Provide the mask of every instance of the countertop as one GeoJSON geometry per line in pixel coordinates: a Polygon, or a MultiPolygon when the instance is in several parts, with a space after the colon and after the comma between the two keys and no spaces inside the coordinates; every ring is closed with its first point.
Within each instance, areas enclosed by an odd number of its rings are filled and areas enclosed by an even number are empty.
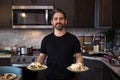
{"type": "Polygon", "coordinates": [[[83,56],[83,58],[90,59],[97,60],[102,62],[106,65],[114,72],[119,76],[120,76],[120,67],[111,65],[108,60],[108,59],[101,57],[93,57],[87,56],[83,56]]]}
{"type": "Polygon", "coordinates": [[[12,54],[1,54],[0,52],[0,58],[11,58],[12,54]]]}
{"type": "MultiPolygon", "coordinates": [[[[119,76],[120,76],[120,67],[111,65],[108,60],[108,59],[101,57],[95,57],[97,56],[93,57],[94,56],[90,57],[92,56],[85,56],[87,55],[83,56],[83,58],[90,59],[97,60],[102,62],[106,65],[114,72],[119,76]]],[[[14,66],[25,67],[29,65],[27,64],[12,64],[12,66],[14,66]]],[[[7,56],[0,56],[0,58],[11,58],[11,56],[9,55],[7,56]]]]}

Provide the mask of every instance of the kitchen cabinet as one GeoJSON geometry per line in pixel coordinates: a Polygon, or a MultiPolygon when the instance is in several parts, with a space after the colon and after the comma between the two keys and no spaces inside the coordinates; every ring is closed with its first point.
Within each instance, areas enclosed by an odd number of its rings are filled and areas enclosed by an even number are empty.
{"type": "Polygon", "coordinates": [[[11,59],[9,58],[0,58],[0,66],[10,66],[11,64],[11,59]]]}
{"type": "Polygon", "coordinates": [[[12,4],[15,5],[43,5],[47,6],[52,5],[54,4],[54,0],[12,0],[12,4]]]}
{"type": "Polygon", "coordinates": [[[100,7],[99,14],[99,23],[100,25],[98,26],[103,27],[111,27],[112,25],[112,0],[99,0],[99,9],[100,7]]]}
{"type": "Polygon", "coordinates": [[[30,5],[35,4],[35,0],[12,0],[12,5],[30,5]]]}
{"type": "Polygon", "coordinates": [[[74,1],[75,3],[75,9],[74,7],[75,11],[75,15],[74,13],[75,17],[75,21],[74,21],[76,26],[83,27],[93,27],[94,25],[94,0],[76,0],[74,1]]]}
{"type": "Polygon", "coordinates": [[[96,80],[111,80],[112,79],[111,76],[109,68],[102,62],[97,60],[85,59],[84,60],[84,64],[89,67],[89,70],[81,73],[78,73],[79,77],[80,80],[91,80],[89,79],[96,80]]]}
{"type": "Polygon", "coordinates": [[[72,27],[74,24],[74,15],[75,17],[74,12],[74,1],[76,0],[63,0],[65,1],[61,0],[55,0],[54,5],[55,8],[62,9],[66,14],[68,22],[67,26],[70,27],[72,27]]]}
{"type": "Polygon", "coordinates": [[[98,28],[107,28],[112,26],[112,14],[113,16],[112,11],[112,1],[114,0],[75,0],[75,9],[74,7],[75,11],[75,16],[76,14],[75,19],[75,21],[74,21],[77,26],[82,27],[95,28],[93,27],[98,28]]]}
{"type": "Polygon", "coordinates": [[[49,6],[54,5],[55,0],[36,0],[36,5],[44,5],[47,6],[45,5],[49,6]]]}
{"type": "Polygon", "coordinates": [[[11,1],[9,0],[0,0],[0,29],[7,28],[11,28],[11,23],[12,25],[11,21],[11,17],[12,15],[11,8],[12,8],[11,5],[11,1]]]}
{"type": "Polygon", "coordinates": [[[112,27],[115,28],[119,28],[120,30],[120,9],[119,4],[120,6],[120,0],[112,0],[112,27]]]}

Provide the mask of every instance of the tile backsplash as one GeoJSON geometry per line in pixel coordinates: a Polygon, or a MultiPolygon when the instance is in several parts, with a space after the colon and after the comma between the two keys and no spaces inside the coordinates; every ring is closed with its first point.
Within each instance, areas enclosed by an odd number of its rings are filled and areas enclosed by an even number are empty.
{"type": "MultiPolygon", "coordinates": [[[[0,48],[5,48],[6,46],[10,46],[12,47],[13,45],[24,46],[31,47],[31,46],[35,48],[40,48],[41,42],[41,41],[43,38],[45,36],[53,31],[52,29],[50,30],[44,29],[46,30],[16,30],[6,29],[8,30],[1,29],[0,32],[0,48]]],[[[95,29],[89,28],[91,29],[85,28],[68,28],[67,31],[72,33],[76,35],[77,36],[84,34],[94,34],[100,30],[101,29],[95,29]]]]}

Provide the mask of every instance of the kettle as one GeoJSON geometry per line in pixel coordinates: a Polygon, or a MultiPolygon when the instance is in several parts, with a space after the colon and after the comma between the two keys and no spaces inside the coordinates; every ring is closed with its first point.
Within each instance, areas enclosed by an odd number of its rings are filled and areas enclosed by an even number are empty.
{"type": "Polygon", "coordinates": [[[26,46],[22,46],[18,48],[18,55],[27,55],[27,50],[26,46]]]}

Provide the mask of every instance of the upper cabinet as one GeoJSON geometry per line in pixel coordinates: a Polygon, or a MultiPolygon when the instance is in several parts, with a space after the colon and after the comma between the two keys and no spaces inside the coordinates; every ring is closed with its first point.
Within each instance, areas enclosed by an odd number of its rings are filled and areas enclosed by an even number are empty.
{"type": "Polygon", "coordinates": [[[75,22],[76,26],[82,27],[85,28],[83,27],[92,28],[107,28],[112,27],[112,0],[75,0],[75,9],[74,7],[75,11],[75,22]]]}
{"type": "Polygon", "coordinates": [[[74,16],[75,18],[74,11],[74,1],[76,0],[63,0],[65,1],[61,0],[54,0],[55,2],[54,3],[54,7],[60,9],[62,9],[66,14],[68,22],[67,26],[69,27],[73,27],[74,23],[74,16]]]}
{"type": "Polygon", "coordinates": [[[120,0],[112,0],[112,27],[115,28],[119,28],[120,30],[120,6],[119,8],[120,4],[120,0]]]}
{"type": "Polygon", "coordinates": [[[104,27],[108,27],[112,26],[112,0],[98,0],[100,1],[99,6],[100,4],[100,8],[99,12],[100,12],[99,17],[100,21],[99,19],[100,24],[100,28],[101,26],[104,27]]]}
{"type": "Polygon", "coordinates": [[[70,27],[74,27],[91,28],[104,28],[108,27],[119,28],[120,24],[120,10],[119,6],[120,0],[0,0],[0,14],[3,14],[1,15],[0,16],[0,28],[11,28],[12,24],[11,22],[12,10],[12,5],[31,5],[50,6],[54,6],[54,8],[59,8],[65,11],[66,14],[68,19],[68,23],[67,26],[70,27]]]}
{"type": "Polygon", "coordinates": [[[30,5],[35,4],[35,1],[37,0],[12,0],[12,5],[30,5]]]}
{"type": "Polygon", "coordinates": [[[57,0],[32,0],[37,3],[35,4],[38,5],[45,5],[50,6],[55,4],[53,3],[57,0]]]}
{"type": "Polygon", "coordinates": [[[75,13],[75,20],[74,23],[75,21],[75,26],[84,27],[94,27],[94,0],[74,0],[75,4],[75,9],[74,7],[75,11],[74,9],[75,13]]]}
{"type": "Polygon", "coordinates": [[[11,10],[11,1],[9,0],[0,0],[0,28],[11,28],[11,15],[12,17],[11,10]]]}
{"type": "Polygon", "coordinates": [[[12,4],[15,5],[48,5],[46,6],[50,5],[53,5],[54,1],[55,0],[12,0],[12,4]]]}

